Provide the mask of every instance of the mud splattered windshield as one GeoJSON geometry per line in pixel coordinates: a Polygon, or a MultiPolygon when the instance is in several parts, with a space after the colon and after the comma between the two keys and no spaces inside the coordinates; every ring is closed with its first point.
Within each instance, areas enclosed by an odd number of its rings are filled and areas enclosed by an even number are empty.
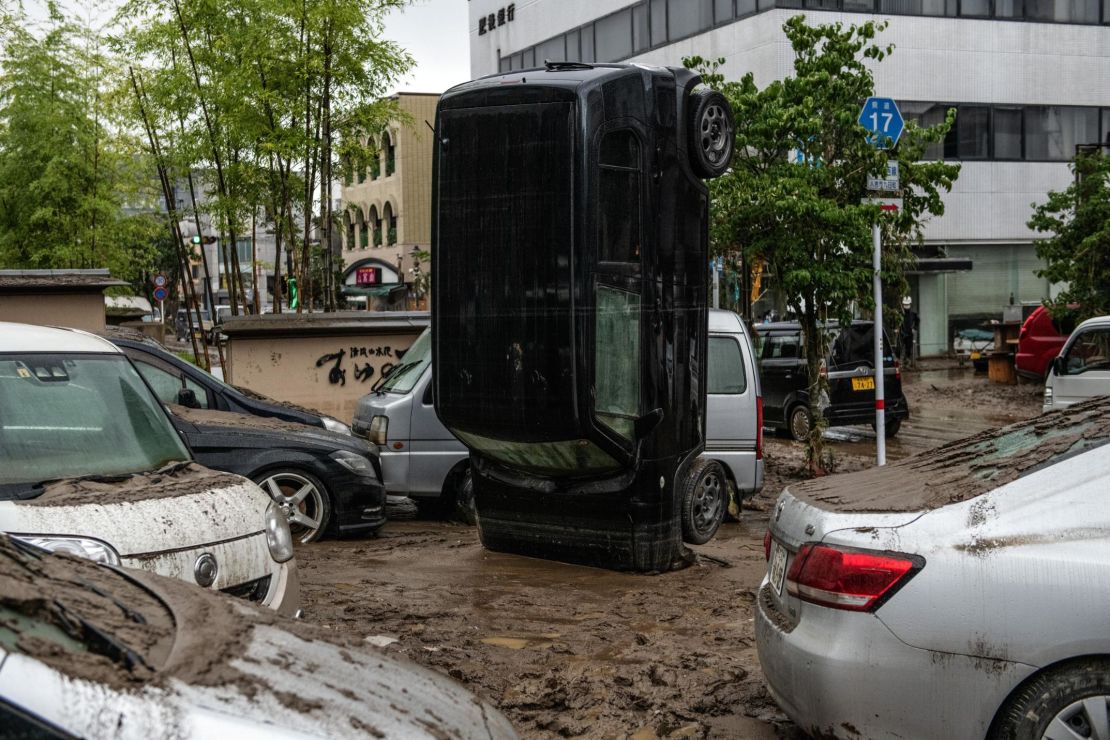
{"type": "Polygon", "coordinates": [[[111,476],[154,470],[170,462],[191,460],[190,454],[157,401],[125,356],[110,354],[0,354],[0,494],[50,480],[81,476],[111,476]]]}
{"type": "Polygon", "coordinates": [[[381,384],[375,390],[404,394],[410,392],[423,373],[424,369],[431,361],[431,346],[430,329],[425,329],[405,354],[401,362],[381,379],[381,384]]]}

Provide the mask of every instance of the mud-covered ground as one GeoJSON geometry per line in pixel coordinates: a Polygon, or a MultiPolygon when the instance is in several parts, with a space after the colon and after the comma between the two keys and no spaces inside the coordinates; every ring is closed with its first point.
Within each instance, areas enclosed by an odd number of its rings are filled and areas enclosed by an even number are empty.
{"type": "MultiPolygon", "coordinates": [[[[763,685],[753,637],[753,598],[765,568],[762,541],[769,507],[783,485],[800,477],[804,454],[800,445],[768,435],[766,490],[749,503],[739,523],[726,523],[715,540],[697,549],[697,563],[681,571],[655,576],[631,575],[489,552],[480,547],[474,528],[442,521],[391,522],[378,539],[318,543],[299,552],[306,619],[345,633],[357,635],[451,675],[501,707],[525,738],[600,737],[645,739],[659,737],[793,738],[802,736],[776,707],[763,685]]],[[[998,425],[1038,414],[1041,386],[992,386],[984,376],[945,363],[932,363],[904,375],[912,416],[887,449],[892,460],[998,425]]],[[[857,470],[873,464],[874,435],[869,427],[851,427],[827,433],[838,472],[857,470]]]]}

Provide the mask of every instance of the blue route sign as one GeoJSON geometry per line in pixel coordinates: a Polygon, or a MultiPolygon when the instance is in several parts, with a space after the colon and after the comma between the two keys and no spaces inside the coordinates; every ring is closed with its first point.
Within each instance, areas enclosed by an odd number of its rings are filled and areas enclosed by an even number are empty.
{"type": "Polygon", "coordinates": [[[857,122],[870,132],[867,141],[878,149],[890,149],[896,145],[904,129],[904,120],[894,100],[890,98],[870,97],[865,101],[857,122]]]}

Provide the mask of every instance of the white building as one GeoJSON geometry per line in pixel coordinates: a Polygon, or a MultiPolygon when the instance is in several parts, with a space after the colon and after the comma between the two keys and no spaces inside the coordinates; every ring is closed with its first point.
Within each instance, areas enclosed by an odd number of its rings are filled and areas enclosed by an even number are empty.
{"type": "Polygon", "coordinates": [[[1072,177],[1067,165],[1077,145],[1110,141],[1110,0],[516,0],[469,0],[472,77],[530,68],[547,60],[622,61],[681,66],[683,56],[725,57],[724,75],[736,79],[750,71],[760,87],[793,73],[793,55],[781,26],[788,17],[804,11],[810,23],[861,23],[869,19],[890,21],[878,41],[896,45],[894,54],[875,67],[876,95],[897,99],[904,116],[939,122],[948,106],[958,108],[957,125],[935,155],[962,162],[962,173],[946,201],[946,214],[928,223],[922,257],[970,258],[971,271],[947,273],[939,270],[944,261],[922,261],[922,272],[911,277],[912,294],[920,313],[922,354],[946,352],[953,328],[1000,317],[1004,303],[1041,300],[1050,287],[1033,273],[1038,264],[1032,244],[1035,235],[1026,227],[1034,202],[1043,202],[1048,191],[1066,188],[1072,177]]]}

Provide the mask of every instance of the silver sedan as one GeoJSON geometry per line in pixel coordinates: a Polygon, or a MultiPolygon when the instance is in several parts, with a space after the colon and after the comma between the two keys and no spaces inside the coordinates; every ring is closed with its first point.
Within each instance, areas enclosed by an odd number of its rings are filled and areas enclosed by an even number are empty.
{"type": "Polygon", "coordinates": [[[1110,399],[1102,398],[1020,424],[988,432],[888,466],[806,483],[785,489],[772,512],[766,543],[768,569],[759,591],[756,632],[759,655],[770,691],[787,714],[813,736],[844,738],[1110,738],[1110,426],[1110,399]]]}

